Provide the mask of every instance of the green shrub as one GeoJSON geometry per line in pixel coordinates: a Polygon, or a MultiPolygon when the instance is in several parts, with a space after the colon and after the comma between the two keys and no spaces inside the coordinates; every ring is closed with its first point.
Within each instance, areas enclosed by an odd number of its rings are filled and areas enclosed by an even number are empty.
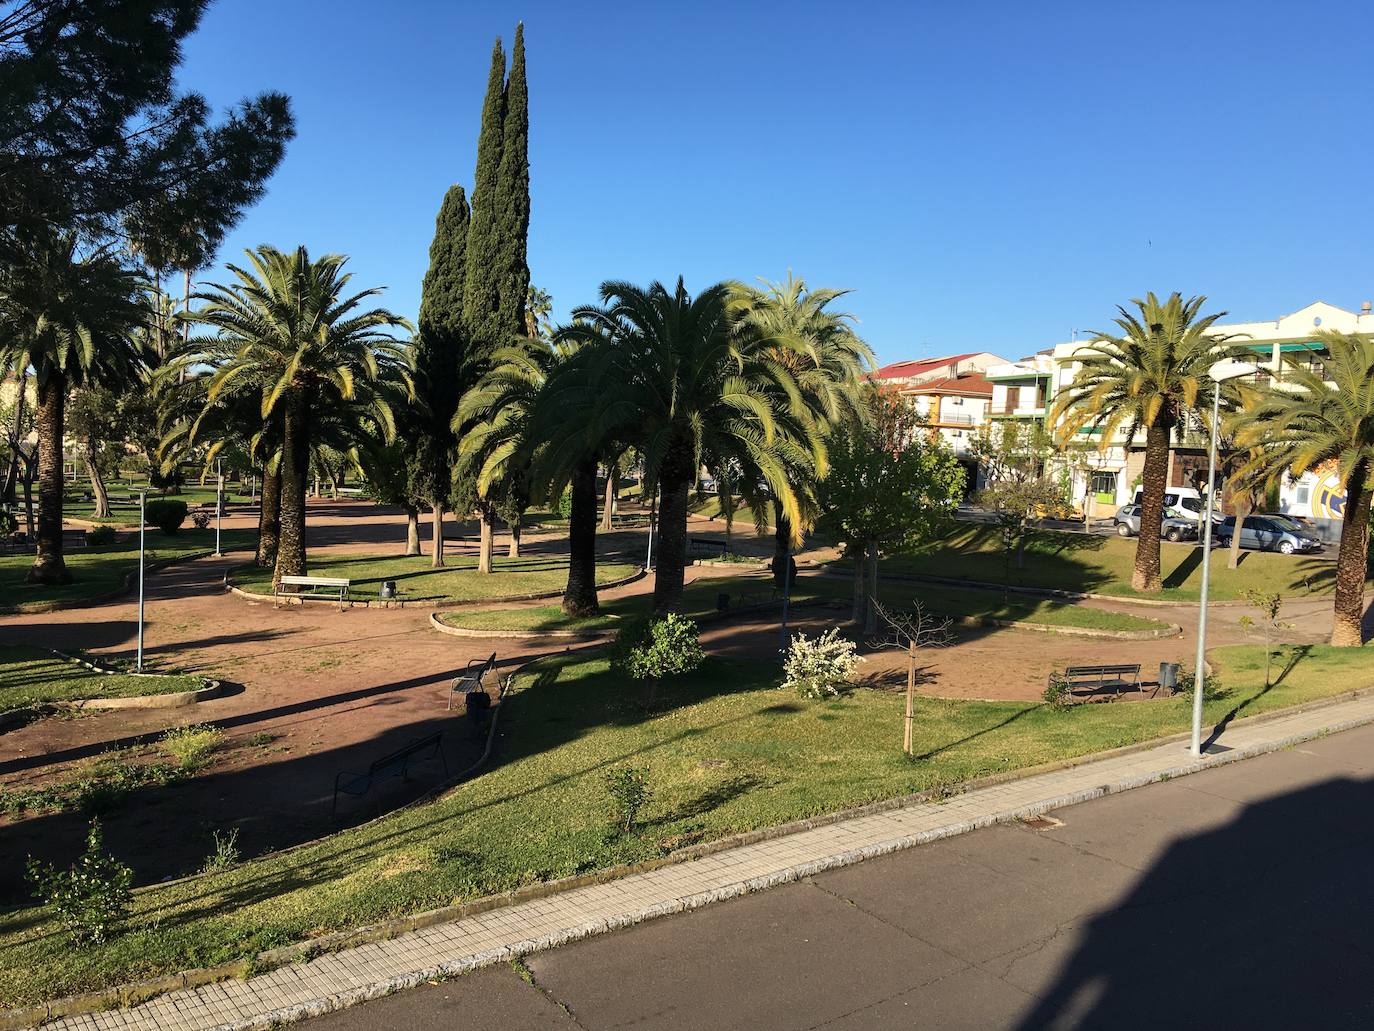
{"type": "Polygon", "coordinates": [[[182,771],[192,772],[200,769],[208,764],[210,755],[223,744],[224,734],[220,729],[207,725],[178,727],[168,731],[162,736],[160,744],[164,751],[174,758],[182,771]]]}
{"type": "Polygon", "coordinates": [[[570,519],[572,511],[572,506],[571,491],[565,490],[559,497],[555,506],[554,510],[559,517],[563,519],[570,519]]]}
{"type": "Polygon", "coordinates": [[[172,498],[161,498],[146,503],[145,516],[147,522],[157,527],[164,533],[170,535],[175,534],[183,524],[187,516],[188,506],[184,500],[172,498]]]}
{"type": "Polygon", "coordinates": [[[192,514],[191,518],[194,526],[198,529],[206,529],[209,525],[211,518],[211,513],[202,509],[192,514]]]}
{"type": "Polygon", "coordinates": [[[1058,711],[1066,709],[1072,702],[1070,686],[1064,676],[1057,672],[1053,672],[1050,676],[1046,687],[1042,695],[1043,701],[1058,711]]]}
{"type": "Polygon", "coordinates": [[[657,680],[691,672],[700,666],[705,657],[700,645],[698,628],[695,622],[685,617],[670,613],[667,617],[623,629],[624,638],[617,637],[621,648],[620,665],[632,677],[643,680],[657,680]]]}
{"type": "Polygon", "coordinates": [[[605,773],[604,783],[611,802],[615,830],[621,833],[632,832],[640,813],[652,799],[652,791],[648,784],[648,769],[630,766],[622,766],[605,773]]]}
{"type": "Polygon", "coordinates": [[[107,546],[115,543],[117,536],[115,529],[107,525],[102,525],[86,531],[86,542],[88,546],[95,547],[107,546]]]}
{"type": "Polygon", "coordinates": [[[88,833],[86,850],[69,869],[62,870],[33,858],[28,861],[27,874],[37,896],[56,912],[74,943],[80,946],[104,943],[118,922],[128,913],[130,907],[132,870],[104,852],[102,827],[98,819],[92,819],[88,833]]]}
{"type": "Polygon", "coordinates": [[[201,873],[208,873],[230,869],[242,862],[242,856],[237,844],[239,830],[237,827],[222,835],[217,829],[213,833],[214,847],[202,866],[201,873]]]}
{"type": "MultiPolygon", "coordinates": [[[[1227,693],[1217,673],[1213,672],[1205,678],[1203,689],[1203,701],[1214,701],[1225,697],[1227,693]]],[[[1196,679],[1194,670],[1181,670],[1178,676],[1176,693],[1185,695],[1191,698],[1196,686],[1196,679]]]]}

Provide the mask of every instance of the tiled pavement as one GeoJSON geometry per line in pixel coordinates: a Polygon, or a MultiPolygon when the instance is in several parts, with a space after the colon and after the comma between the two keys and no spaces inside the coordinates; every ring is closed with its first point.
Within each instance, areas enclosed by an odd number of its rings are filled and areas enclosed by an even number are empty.
{"type": "Polygon", "coordinates": [[[98,1031],[130,1028],[187,1031],[214,1028],[256,1029],[319,1014],[449,975],[670,913],[693,908],[919,844],[1270,751],[1320,735],[1374,722],[1374,693],[1340,703],[1230,727],[1224,736],[1222,750],[1196,761],[1176,742],[983,788],[939,803],[924,803],[855,818],[740,847],[684,863],[495,910],[283,968],[243,981],[231,981],[170,993],[135,1008],[68,1017],[43,1026],[47,1029],[98,1031]]]}

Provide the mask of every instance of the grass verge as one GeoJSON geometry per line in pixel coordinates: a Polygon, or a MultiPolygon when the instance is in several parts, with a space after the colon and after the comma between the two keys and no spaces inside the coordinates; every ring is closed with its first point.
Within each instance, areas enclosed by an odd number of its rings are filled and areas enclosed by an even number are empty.
{"type": "MultiPolygon", "coordinates": [[[[693,843],[903,794],[1157,738],[1186,729],[1190,714],[1188,698],[1076,707],[1060,712],[1039,704],[919,699],[914,762],[901,753],[902,696],[864,689],[828,702],[804,702],[778,689],[775,667],[711,659],[697,673],[661,687],[656,712],[644,711],[641,685],[629,685],[599,658],[570,656],[531,666],[507,700],[507,741],[495,767],[440,799],[333,836],[323,842],[197,879],[139,891],[124,933],[103,945],[73,951],[49,914],[33,908],[0,915],[0,1004],[15,1006],[173,970],[214,964],[336,930],[615,864],[642,860],[693,843]],[[632,834],[615,834],[604,775],[627,763],[646,770],[654,799],[632,834]]],[[[1316,646],[1284,649],[1273,687],[1264,687],[1262,648],[1240,645],[1215,652],[1223,696],[1206,703],[1208,724],[1269,711],[1374,683],[1367,652],[1316,646]]]]}
{"type": "MultiPolygon", "coordinates": [[[[0,555],[0,607],[13,607],[22,612],[53,602],[80,602],[100,597],[120,589],[125,576],[138,569],[138,544],[136,537],[110,546],[72,549],[63,556],[74,582],[63,585],[30,585],[23,581],[34,560],[32,555],[0,555]]],[[[214,529],[200,530],[184,528],[174,535],[167,535],[155,530],[146,534],[146,555],[149,562],[214,550],[214,529]]],[[[226,530],[223,534],[223,547],[226,551],[239,550],[254,546],[257,538],[256,530],[226,530]]]]}
{"type": "MultiPolygon", "coordinates": [[[[986,582],[1021,587],[1033,587],[1173,601],[1196,601],[1199,597],[1203,551],[1196,543],[1161,543],[1162,591],[1147,595],[1131,590],[1136,540],[1047,530],[1032,532],[1027,543],[1024,568],[1007,571],[998,528],[979,524],[958,523],[951,533],[924,551],[882,560],[882,574],[924,575],[986,582]]],[[[1245,551],[1237,570],[1227,569],[1227,552],[1218,549],[1212,553],[1209,595],[1214,600],[1239,600],[1246,590],[1276,591],[1291,597],[1329,593],[1334,587],[1335,563],[1327,559],[1245,551]]]]}
{"type": "MultiPolygon", "coordinates": [[[[366,555],[347,555],[311,561],[308,572],[313,575],[351,579],[353,592],[359,597],[376,596],[382,580],[396,580],[398,598],[409,601],[468,601],[560,591],[566,586],[568,564],[565,559],[542,556],[516,559],[494,557],[492,574],[477,574],[475,556],[448,557],[446,567],[432,568],[428,556],[366,555]]],[[[271,593],[272,570],[249,565],[236,568],[231,575],[235,585],[252,592],[271,593]]],[[[598,583],[610,583],[633,575],[637,567],[628,564],[599,564],[598,583]]]]}
{"type": "Polygon", "coordinates": [[[39,649],[20,646],[0,647],[0,713],[31,705],[92,699],[117,698],[163,694],[194,690],[206,685],[200,677],[178,675],[156,676],[97,673],[79,664],[39,649]]]}

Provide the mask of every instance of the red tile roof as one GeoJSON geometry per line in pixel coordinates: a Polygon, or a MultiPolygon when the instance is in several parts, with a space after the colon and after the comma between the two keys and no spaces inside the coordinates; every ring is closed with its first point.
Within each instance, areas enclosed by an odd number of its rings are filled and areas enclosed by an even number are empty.
{"type": "Polygon", "coordinates": [[[893,363],[880,368],[872,374],[874,379],[886,379],[901,378],[919,375],[944,365],[974,357],[981,352],[972,352],[956,355],[893,363]]]}
{"type": "Polygon", "coordinates": [[[925,381],[910,385],[908,391],[913,393],[956,394],[991,398],[994,386],[980,373],[969,373],[953,377],[925,381]]]}

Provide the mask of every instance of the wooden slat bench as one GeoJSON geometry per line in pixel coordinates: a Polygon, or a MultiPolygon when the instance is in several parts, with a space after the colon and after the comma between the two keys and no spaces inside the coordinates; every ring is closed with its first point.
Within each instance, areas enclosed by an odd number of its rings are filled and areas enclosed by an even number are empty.
{"type": "Polygon", "coordinates": [[[447,762],[442,747],[442,730],[416,740],[370,764],[367,771],[362,773],[340,772],[336,775],[331,815],[336,815],[339,792],[360,797],[378,783],[396,777],[407,780],[411,764],[438,759],[442,762],[446,778],[448,774],[447,762]]]}
{"type": "Polygon", "coordinates": [[[460,693],[467,694],[473,691],[481,691],[483,683],[487,675],[495,670],[497,665],[496,653],[494,651],[486,660],[474,659],[469,661],[464,672],[454,679],[450,687],[448,702],[448,709],[452,711],[454,695],[460,693]]]}
{"type": "Polygon", "coordinates": [[[1077,688],[1088,688],[1089,697],[1110,688],[1120,691],[1138,689],[1141,663],[1067,666],[1062,673],[1050,673],[1050,681],[1056,676],[1061,677],[1071,696],[1077,688]]]}
{"type": "Polygon", "coordinates": [[[337,598],[342,612],[348,598],[352,580],[345,578],[337,578],[302,575],[283,575],[274,590],[274,595],[279,605],[280,599],[294,597],[337,598]],[[288,590],[283,588],[296,588],[296,590],[288,590]]]}

